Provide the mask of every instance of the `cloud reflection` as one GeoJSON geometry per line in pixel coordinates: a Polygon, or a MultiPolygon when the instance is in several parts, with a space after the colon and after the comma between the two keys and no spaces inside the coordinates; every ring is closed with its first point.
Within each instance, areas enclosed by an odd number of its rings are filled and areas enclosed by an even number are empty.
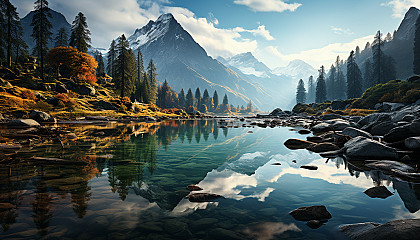
{"type": "Polygon", "coordinates": [[[249,236],[250,238],[260,240],[264,240],[277,239],[277,236],[282,234],[287,231],[301,232],[302,230],[297,227],[294,223],[289,224],[285,224],[281,222],[264,222],[262,223],[255,224],[248,226],[244,231],[243,229],[243,233],[249,236]]]}

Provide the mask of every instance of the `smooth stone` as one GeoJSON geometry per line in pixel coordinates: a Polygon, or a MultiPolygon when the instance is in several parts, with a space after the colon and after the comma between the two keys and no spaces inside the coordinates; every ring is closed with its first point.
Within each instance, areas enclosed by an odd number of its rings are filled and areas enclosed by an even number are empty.
{"type": "Polygon", "coordinates": [[[204,190],[202,188],[196,185],[188,185],[187,188],[188,190],[193,191],[197,191],[204,190]]]}
{"type": "Polygon", "coordinates": [[[293,150],[300,149],[305,149],[310,146],[314,142],[311,142],[299,139],[289,139],[283,144],[288,148],[293,150]]]}
{"type": "Polygon", "coordinates": [[[365,191],[363,192],[367,195],[372,198],[378,198],[385,199],[388,197],[393,195],[386,187],[382,186],[376,186],[378,187],[373,187],[368,189],[365,191]]]}
{"type": "Polygon", "coordinates": [[[397,127],[397,124],[393,122],[389,121],[384,121],[386,122],[381,122],[375,125],[371,128],[370,133],[373,135],[378,135],[383,136],[388,133],[394,128],[397,127]]]}
{"type": "Polygon", "coordinates": [[[333,130],[333,129],[331,125],[324,122],[325,123],[320,123],[312,127],[311,130],[312,131],[317,133],[326,132],[333,130]]]}
{"type": "Polygon", "coordinates": [[[373,240],[405,240],[418,239],[420,232],[420,219],[405,219],[401,220],[396,220],[388,222],[384,224],[369,223],[346,225],[340,227],[340,230],[350,237],[350,239],[357,240],[362,240],[366,239],[373,240]]]}
{"type": "Polygon", "coordinates": [[[319,168],[316,166],[304,165],[299,168],[310,170],[316,170],[319,168]]]}
{"type": "Polygon", "coordinates": [[[321,205],[319,206],[315,206],[301,207],[292,211],[289,213],[295,220],[300,221],[320,220],[324,220],[332,218],[331,214],[328,211],[325,206],[321,205]]]}
{"type": "Polygon", "coordinates": [[[52,117],[47,113],[42,111],[32,110],[29,115],[29,117],[33,119],[38,122],[50,122],[55,123],[56,121],[56,119],[52,117]]]}
{"type": "Polygon", "coordinates": [[[320,115],[319,119],[324,120],[329,120],[338,119],[342,119],[342,116],[337,114],[326,114],[321,116],[320,115]]]}
{"type": "Polygon", "coordinates": [[[391,159],[397,159],[398,155],[396,150],[383,144],[373,140],[359,136],[349,140],[348,142],[343,145],[346,150],[345,155],[351,158],[374,158],[376,159],[380,158],[391,159]]]}
{"type": "Polygon", "coordinates": [[[310,145],[307,149],[313,152],[318,153],[325,152],[336,151],[340,149],[338,146],[332,143],[324,142],[326,143],[322,143],[314,144],[310,145]]]}
{"type": "Polygon", "coordinates": [[[420,149],[420,136],[418,137],[412,137],[405,139],[404,143],[407,148],[415,150],[420,149]]]}
{"type": "Polygon", "coordinates": [[[362,136],[368,138],[372,138],[372,135],[369,133],[365,131],[352,127],[346,127],[342,132],[343,135],[345,135],[353,137],[362,136]]]}
{"type": "Polygon", "coordinates": [[[415,173],[415,169],[412,167],[408,165],[396,161],[384,160],[380,160],[382,161],[377,161],[370,163],[366,164],[366,166],[372,168],[389,172],[392,172],[392,170],[398,170],[404,172],[411,173],[415,173]]]}
{"type": "Polygon", "coordinates": [[[384,136],[384,140],[388,142],[396,142],[402,140],[404,140],[409,137],[414,137],[420,135],[420,121],[416,121],[414,122],[406,125],[393,128],[390,132],[385,135],[384,136]]]}
{"type": "Polygon", "coordinates": [[[323,224],[324,223],[318,220],[311,220],[307,222],[306,225],[311,228],[313,229],[317,229],[321,227],[323,224]]]}
{"type": "Polygon", "coordinates": [[[224,198],[221,195],[208,193],[195,193],[187,196],[188,200],[191,202],[211,202],[216,200],[220,198],[224,198]]]}
{"type": "Polygon", "coordinates": [[[311,131],[304,129],[302,129],[298,131],[298,133],[303,135],[306,134],[310,134],[311,132],[311,131]]]}
{"type": "Polygon", "coordinates": [[[321,143],[323,140],[323,138],[319,136],[309,136],[311,137],[307,137],[307,141],[313,142],[316,143],[321,143]]]}
{"type": "Polygon", "coordinates": [[[41,125],[33,119],[17,119],[15,120],[10,120],[10,121],[6,123],[6,126],[10,128],[18,127],[26,127],[24,128],[37,127],[41,125]]]}

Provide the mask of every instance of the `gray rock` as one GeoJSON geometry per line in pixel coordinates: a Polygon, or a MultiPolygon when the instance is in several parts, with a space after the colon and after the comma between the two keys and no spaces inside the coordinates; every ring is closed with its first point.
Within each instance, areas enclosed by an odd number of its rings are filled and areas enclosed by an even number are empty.
{"type": "Polygon", "coordinates": [[[342,116],[337,114],[326,114],[319,117],[321,120],[327,120],[338,119],[342,119],[342,116]]]}
{"type": "Polygon", "coordinates": [[[345,143],[344,147],[347,151],[345,153],[347,157],[352,158],[372,158],[376,159],[380,158],[391,159],[395,159],[399,157],[396,150],[383,144],[376,141],[359,136],[352,139],[345,143]]]}
{"type": "Polygon", "coordinates": [[[325,123],[320,123],[312,127],[311,130],[312,131],[316,133],[327,132],[333,130],[331,126],[329,125],[331,124],[328,124],[324,122],[325,123]]]}
{"type": "Polygon", "coordinates": [[[322,123],[315,125],[311,130],[318,133],[321,132],[325,132],[333,130],[336,131],[340,131],[348,127],[350,127],[350,123],[348,121],[341,119],[331,119],[333,120],[328,120],[322,123]]]}
{"type": "Polygon", "coordinates": [[[24,128],[37,127],[41,125],[33,119],[17,119],[15,120],[11,120],[5,124],[7,125],[6,126],[10,128],[24,128]]]}
{"type": "Polygon", "coordinates": [[[292,211],[289,213],[295,220],[300,221],[320,220],[324,220],[332,218],[331,214],[328,211],[325,206],[321,205],[319,206],[318,206],[301,207],[292,211]]]}
{"type": "Polygon", "coordinates": [[[364,126],[374,122],[378,120],[382,122],[383,121],[392,119],[389,113],[373,113],[361,119],[358,123],[359,125],[364,126]]]}
{"type": "Polygon", "coordinates": [[[368,138],[372,138],[372,135],[369,133],[362,130],[360,130],[356,128],[350,127],[346,127],[342,132],[343,135],[347,135],[353,137],[362,136],[368,138]]]}
{"type": "Polygon", "coordinates": [[[379,110],[388,111],[396,111],[404,107],[405,105],[400,103],[396,103],[384,102],[383,103],[379,103],[375,105],[375,109],[379,110]]]}
{"type": "Polygon", "coordinates": [[[381,240],[385,239],[390,240],[406,240],[417,239],[420,234],[420,219],[405,219],[401,220],[396,220],[383,224],[369,223],[346,225],[340,227],[340,230],[352,239],[357,240],[367,239],[372,240],[381,240]]]}
{"type": "Polygon", "coordinates": [[[415,172],[415,169],[405,164],[396,161],[384,160],[380,160],[382,161],[377,161],[370,163],[366,164],[366,166],[374,169],[381,170],[387,172],[393,172],[393,170],[397,170],[402,172],[413,173],[415,172]]]}
{"type": "Polygon", "coordinates": [[[299,139],[289,139],[283,144],[288,148],[293,150],[300,149],[305,149],[311,145],[315,143],[299,139]]]}
{"type": "Polygon", "coordinates": [[[372,198],[378,198],[385,199],[388,197],[393,195],[386,187],[382,186],[377,186],[379,187],[373,187],[364,191],[365,194],[372,198]]]}
{"type": "Polygon", "coordinates": [[[287,114],[280,109],[281,108],[277,108],[275,109],[268,115],[273,116],[282,116],[289,115],[287,114]]]}
{"type": "Polygon", "coordinates": [[[415,149],[420,149],[420,137],[409,137],[411,138],[407,138],[404,142],[406,147],[410,149],[417,150],[415,149]]]}
{"type": "Polygon", "coordinates": [[[48,114],[42,111],[32,110],[29,115],[31,118],[38,122],[56,122],[56,119],[52,117],[48,114]]]}
{"type": "Polygon", "coordinates": [[[324,142],[326,143],[322,143],[314,144],[310,145],[307,149],[313,152],[318,153],[325,152],[336,151],[340,149],[337,145],[333,144],[334,143],[324,142]]]}
{"type": "Polygon", "coordinates": [[[410,114],[406,115],[402,118],[402,121],[408,122],[412,122],[415,118],[415,116],[410,114]]]}
{"type": "Polygon", "coordinates": [[[356,122],[356,123],[360,121],[363,117],[361,116],[352,116],[348,119],[352,122],[356,122]]]}
{"type": "Polygon", "coordinates": [[[384,136],[384,140],[388,142],[394,142],[404,140],[409,137],[414,137],[420,135],[420,121],[415,121],[415,122],[401,126],[393,128],[390,132],[385,135],[384,136]]]}
{"type": "Polygon", "coordinates": [[[387,122],[382,122],[374,125],[371,129],[370,132],[372,135],[376,135],[383,136],[388,133],[389,133],[390,130],[398,126],[397,125],[397,124],[393,122],[389,121],[385,121],[387,122]]]}
{"type": "Polygon", "coordinates": [[[194,193],[187,196],[187,197],[190,202],[211,202],[215,201],[220,198],[224,198],[221,195],[209,193],[194,193]]]}

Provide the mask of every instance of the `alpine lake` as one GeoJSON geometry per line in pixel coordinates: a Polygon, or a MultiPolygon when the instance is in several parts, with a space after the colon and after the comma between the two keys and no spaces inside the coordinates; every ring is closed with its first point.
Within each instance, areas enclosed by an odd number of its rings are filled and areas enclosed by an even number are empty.
{"type": "Polygon", "coordinates": [[[63,147],[51,139],[35,147],[26,148],[16,153],[0,155],[0,239],[242,239],[346,239],[339,229],[339,225],[366,222],[384,223],[393,220],[420,217],[420,185],[388,176],[379,171],[364,171],[340,158],[326,159],[306,150],[289,150],[282,144],[289,138],[306,139],[306,135],[301,135],[295,129],[286,127],[267,128],[251,127],[249,122],[231,122],[231,126],[222,128],[216,120],[181,120],[156,123],[72,123],[60,124],[78,136],[76,140],[63,140],[63,147]],[[296,208],[324,204],[333,217],[317,229],[312,229],[303,222],[294,219],[289,213],[296,208]],[[186,197],[191,193],[186,187],[192,184],[203,188],[192,193],[217,193],[221,198],[200,202],[191,201],[186,197]],[[381,185],[392,193],[386,198],[370,197],[363,191],[381,185]],[[53,162],[38,160],[44,158],[60,158],[69,162],[53,162]],[[315,171],[299,168],[303,165],[311,165],[319,167],[315,171]]]}

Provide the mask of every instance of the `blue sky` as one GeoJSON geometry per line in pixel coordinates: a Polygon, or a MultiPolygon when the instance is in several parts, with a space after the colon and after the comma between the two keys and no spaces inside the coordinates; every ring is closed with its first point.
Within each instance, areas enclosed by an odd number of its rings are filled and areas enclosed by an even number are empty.
{"type": "MultiPolygon", "coordinates": [[[[392,33],[399,25],[406,11],[412,6],[420,7],[420,0],[267,0],[112,0],[49,0],[51,8],[64,14],[69,22],[73,21],[75,15],[80,11],[86,15],[92,34],[93,46],[98,47],[108,48],[110,41],[123,33],[130,36],[135,29],[144,26],[150,19],[155,20],[160,14],[170,12],[193,37],[214,59],[218,56],[228,57],[240,53],[250,51],[260,60],[272,68],[286,65],[290,60],[301,59],[318,68],[321,64],[329,66],[339,54],[343,58],[347,58],[349,52],[359,44],[362,50],[367,41],[372,41],[372,36],[379,30],[392,33]]],[[[22,17],[29,11],[33,9],[33,0],[11,0],[17,7],[22,17]]]]}

